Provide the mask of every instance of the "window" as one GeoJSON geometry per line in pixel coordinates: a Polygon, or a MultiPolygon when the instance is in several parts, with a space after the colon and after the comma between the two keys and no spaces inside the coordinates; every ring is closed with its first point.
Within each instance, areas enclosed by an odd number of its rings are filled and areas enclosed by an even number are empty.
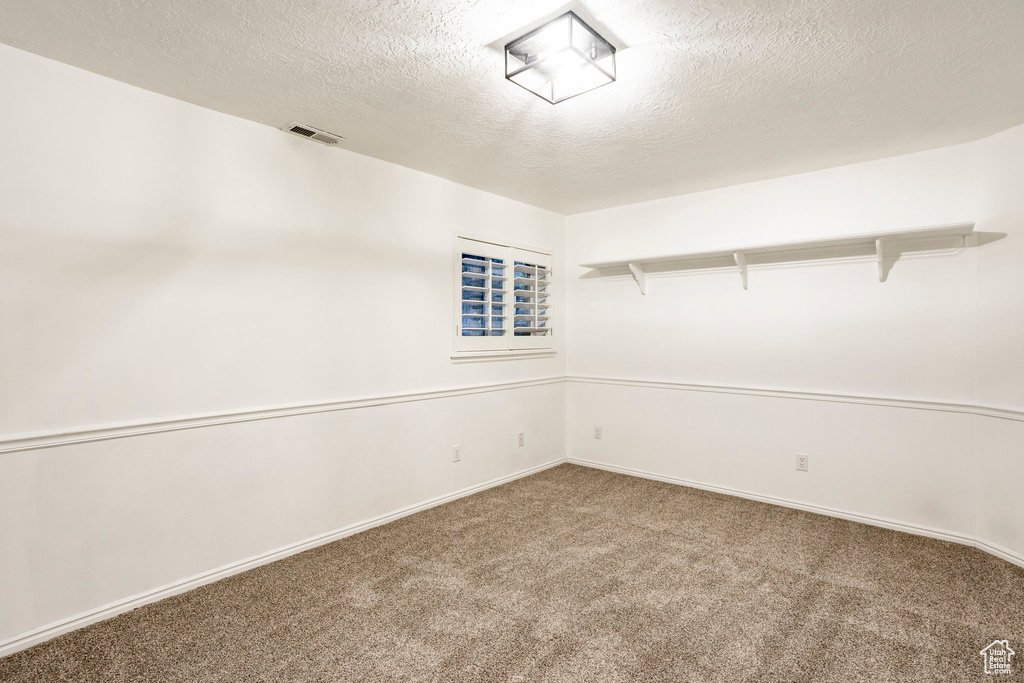
{"type": "Polygon", "coordinates": [[[552,277],[550,254],[521,248],[459,237],[456,241],[456,311],[454,357],[479,356],[530,355],[552,349],[552,277]]]}

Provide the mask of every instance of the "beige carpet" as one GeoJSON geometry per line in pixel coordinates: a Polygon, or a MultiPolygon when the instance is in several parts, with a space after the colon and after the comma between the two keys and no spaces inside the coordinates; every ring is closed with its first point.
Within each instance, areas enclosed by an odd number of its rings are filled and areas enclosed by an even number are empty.
{"type": "Polygon", "coordinates": [[[1024,680],[1024,570],[970,548],[750,501],[568,465],[562,466],[133,611],[0,660],[0,681],[582,681],[941,681],[1024,680]],[[979,651],[994,639],[1007,639],[1019,653],[1012,676],[985,677],[979,651]]]}

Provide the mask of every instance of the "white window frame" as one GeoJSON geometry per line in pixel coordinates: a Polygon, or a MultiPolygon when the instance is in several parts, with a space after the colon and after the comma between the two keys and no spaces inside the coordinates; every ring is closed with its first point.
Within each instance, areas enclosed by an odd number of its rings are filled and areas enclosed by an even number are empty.
{"type": "MultiPolygon", "coordinates": [[[[551,253],[540,249],[461,234],[455,236],[453,254],[453,344],[451,357],[454,362],[538,357],[549,357],[555,355],[553,335],[558,333],[554,326],[554,285],[551,253]],[[504,335],[466,336],[462,335],[463,309],[463,252],[503,261],[503,273],[504,335]],[[520,286],[525,286],[531,295],[536,290],[541,296],[533,296],[529,306],[520,306],[520,310],[526,309],[540,311],[543,315],[519,322],[524,325],[537,325],[529,329],[547,328],[548,332],[540,334],[515,335],[515,262],[535,264],[540,268],[540,275],[545,284],[539,289],[529,282],[531,273],[520,279],[520,286]]],[[[494,279],[488,279],[486,297],[490,297],[495,291],[492,287],[494,279]]],[[[529,294],[523,293],[519,298],[526,298],[529,294]]]]}

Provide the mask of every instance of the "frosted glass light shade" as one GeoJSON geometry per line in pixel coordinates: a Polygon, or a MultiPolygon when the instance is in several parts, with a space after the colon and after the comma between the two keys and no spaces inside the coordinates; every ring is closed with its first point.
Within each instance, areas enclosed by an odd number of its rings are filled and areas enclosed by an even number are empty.
{"type": "Polygon", "coordinates": [[[554,104],[615,81],[615,48],[570,11],[535,30],[507,44],[505,50],[507,79],[554,104]]]}

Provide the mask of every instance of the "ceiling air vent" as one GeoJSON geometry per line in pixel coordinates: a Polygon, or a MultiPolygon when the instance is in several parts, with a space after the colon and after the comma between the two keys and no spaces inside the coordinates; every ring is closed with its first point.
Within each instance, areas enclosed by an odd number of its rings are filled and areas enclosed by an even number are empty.
{"type": "Polygon", "coordinates": [[[285,131],[329,146],[336,146],[345,138],[304,124],[292,123],[281,129],[285,131]]]}

